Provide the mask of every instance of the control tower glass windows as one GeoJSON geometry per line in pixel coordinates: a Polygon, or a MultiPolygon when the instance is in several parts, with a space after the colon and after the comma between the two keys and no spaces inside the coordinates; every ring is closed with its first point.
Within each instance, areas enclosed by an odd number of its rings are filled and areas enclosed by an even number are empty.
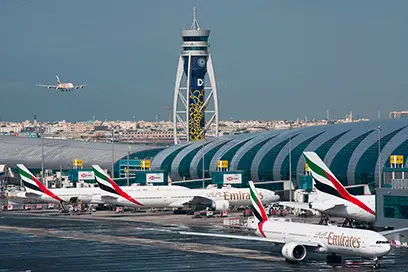
{"type": "Polygon", "coordinates": [[[192,47],[188,46],[190,47],[183,47],[183,50],[188,51],[196,50],[197,51],[206,51],[207,49],[207,47],[192,47]]]}
{"type": "Polygon", "coordinates": [[[394,196],[384,195],[384,217],[389,218],[404,219],[408,219],[408,197],[398,196],[394,196]]]}
{"type": "Polygon", "coordinates": [[[208,41],[208,37],[204,36],[195,36],[191,37],[183,37],[183,41],[203,41],[207,42],[208,41]]]}

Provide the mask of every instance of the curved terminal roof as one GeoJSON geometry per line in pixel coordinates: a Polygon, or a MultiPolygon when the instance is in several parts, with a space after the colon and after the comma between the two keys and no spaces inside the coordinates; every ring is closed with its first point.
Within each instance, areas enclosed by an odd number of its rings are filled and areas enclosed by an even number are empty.
{"type": "Polygon", "coordinates": [[[239,135],[186,143],[168,148],[158,153],[152,161],[152,168],[170,171],[173,180],[192,179],[202,177],[202,159],[204,154],[204,165],[207,175],[209,170],[215,172],[217,160],[229,160],[229,170],[245,170],[249,172],[252,180],[257,181],[285,180],[289,178],[289,151],[291,146],[292,179],[296,179],[299,173],[303,174],[305,170],[305,161],[302,155],[303,151],[315,151],[327,164],[336,176],[345,184],[353,184],[378,182],[378,136],[380,136],[380,159],[381,167],[389,166],[389,155],[403,155],[406,159],[408,155],[408,119],[388,120],[339,124],[299,128],[288,130],[275,130],[259,133],[251,133],[239,135]],[[290,134],[292,139],[289,144],[290,134]],[[376,129],[380,126],[380,130],[376,129]]]}
{"type": "MultiPolygon", "coordinates": [[[[44,169],[58,169],[62,163],[63,169],[67,169],[72,167],[73,159],[82,159],[84,168],[91,167],[92,164],[98,164],[103,168],[110,168],[112,164],[112,143],[101,143],[71,140],[60,140],[44,138],[44,169]]],[[[0,164],[6,164],[12,167],[19,163],[23,163],[29,168],[41,168],[42,152],[42,138],[31,138],[8,136],[0,136],[0,164]]],[[[130,144],[131,158],[135,158],[144,159],[146,154],[153,154],[157,152],[145,152],[149,150],[158,152],[164,148],[160,147],[151,146],[130,144]]],[[[114,143],[114,159],[115,163],[122,158],[126,158],[129,150],[129,144],[114,143]]]]}

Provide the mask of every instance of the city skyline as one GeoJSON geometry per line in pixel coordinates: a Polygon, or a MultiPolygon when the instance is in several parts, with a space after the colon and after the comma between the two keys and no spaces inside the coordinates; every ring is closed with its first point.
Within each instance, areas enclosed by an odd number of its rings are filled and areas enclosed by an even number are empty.
{"type": "Polygon", "coordinates": [[[0,66],[0,120],[15,121],[32,120],[35,113],[39,121],[65,120],[76,121],[97,119],[132,120],[134,115],[139,120],[154,121],[157,115],[166,120],[167,114],[166,105],[172,105],[175,77],[181,42],[180,30],[189,27],[192,21],[192,7],[196,6],[200,27],[211,30],[210,41],[220,101],[220,120],[293,120],[307,116],[324,120],[328,108],[332,118],[343,118],[351,109],[354,115],[376,120],[379,109],[382,119],[387,119],[389,111],[405,109],[406,90],[408,85],[406,46],[408,42],[404,27],[408,20],[404,13],[408,5],[404,0],[385,3],[380,1],[338,2],[314,1],[309,3],[264,1],[250,3],[243,1],[179,1],[175,2],[157,1],[136,2],[128,1],[113,4],[106,1],[97,1],[56,3],[49,1],[38,3],[20,3],[11,1],[0,3],[0,13],[5,23],[0,26],[2,34],[0,58],[6,65],[0,66]],[[64,93],[35,87],[36,83],[53,84],[56,72],[63,82],[88,83],[87,89],[78,92],[64,93]]]}

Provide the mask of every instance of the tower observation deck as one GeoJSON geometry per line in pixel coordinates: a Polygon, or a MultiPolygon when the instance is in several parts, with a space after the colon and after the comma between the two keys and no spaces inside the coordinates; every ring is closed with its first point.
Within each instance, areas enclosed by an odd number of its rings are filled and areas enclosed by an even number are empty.
{"type": "Polygon", "coordinates": [[[214,122],[213,131],[213,135],[218,137],[218,98],[214,70],[211,55],[209,51],[209,46],[208,39],[210,35],[210,30],[201,29],[197,21],[196,14],[196,9],[194,8],[193,22],[190,29],[181,30],[182,40],[182,47],[178,65],[174,93],[173,110],[174,140],[176,145],[184,140],[191,141],[204,139],[206,133],[214,122]],[[206,76],[208,74],[209,86],[205,88],[206,76]]]}

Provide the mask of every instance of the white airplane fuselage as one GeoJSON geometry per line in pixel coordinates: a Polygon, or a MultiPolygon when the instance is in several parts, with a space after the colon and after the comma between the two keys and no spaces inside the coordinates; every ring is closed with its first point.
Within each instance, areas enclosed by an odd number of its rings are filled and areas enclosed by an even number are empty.
{"type": "Polygon", "coordinates": [[[367,230],[343,228],[335,226],[316,225],[292,222],[290,222],[280,219],[270,220],[264,223],[262,227],[264,235],[257,229],[256,234],[263,237],[275,240],[283,240],[284,244],[294,243],[298,245],[314,243],[320,245],[316,250],[317,252],[328,253],[332,253],[341,255],[358,256],[369,258],[380,257],[388,254],[392,246],[388,243],[380,243],[388,240],[384,236],[379,233],[373,231],[367,230]]]}
{"type": "Polygon", "coordinates": [[[375,209],[376,211],[375,202],[375,195],[362,195],[358,196],[353,196],[362,203],[370,209],[365,209],[354,203],[350,201],[336,197],[332,197],[329,199],[312,201],[309,203],[309,207],[318,211],[324,214],[337,217],[341,217],[349,219],[371,223],[375,222],[375,209]]]}
{"type": "MultiPolygon", "coordinates": [[[[126,206],[140,208],[160,208],[167,207],[182,208],[183,206],[181,203],[188,201],[195,197],[200,197],[212,200],[220,205],[228,203],[227,207],[234,205],[238,206],[243,205],[247,206],[251,204],[250,200],[249,189],[247,188],[240,189],[230,187],[232,188],[224,188],[220,189],[214,188],[182,190],[174,190],[166,192],[164,191],[160,191],[152,192],[154,191],[136,192],[129,192],[129,195],[142,204],[143,206],[138,205],[122,197],[117,197],[117,195],[112,194],[112,196],[116,196],[118,199],[104,200],[113,205],[126,206]],[[176,206],[175,203],[179,203],[176,206]]],[[[258,189],[261,198],[264,203],[268,204],[279,200],[279,196],[275,195],[275,193],[271,191],[263,189],[258,189]]]]}
{"type": "MultiPolygon", "coordinates": [[[[61,199],[65,202],[68,203],[76,199],[80,201],[84,204],[106,204],[102,200],[102,196],[108,194],[102,190],[98,187],[83,187],[81,188],[65,188],[49,189],[53,194],[61,199]]],[[[148,192],[148,191],[155,192],[159,190],[161,191],[180,190],[189,190],[188,188],[180,186],[124,186],[120,188],[127,193],[148,192]]],[[[20,192],[15,196],[18,198],[22,198],[24,199],[47,203],[59,203],[61,202],[57,199],[44,193],[35,192],[35,194],[27,192],[20,192]]]]}
{"type": "Polygon", "coordinates": [[[58,84],[57,87],[57,89],[66,90],[72,90],[74,87],[75,86],[71,83],[61,83],[63,84],[58,84]]]}

